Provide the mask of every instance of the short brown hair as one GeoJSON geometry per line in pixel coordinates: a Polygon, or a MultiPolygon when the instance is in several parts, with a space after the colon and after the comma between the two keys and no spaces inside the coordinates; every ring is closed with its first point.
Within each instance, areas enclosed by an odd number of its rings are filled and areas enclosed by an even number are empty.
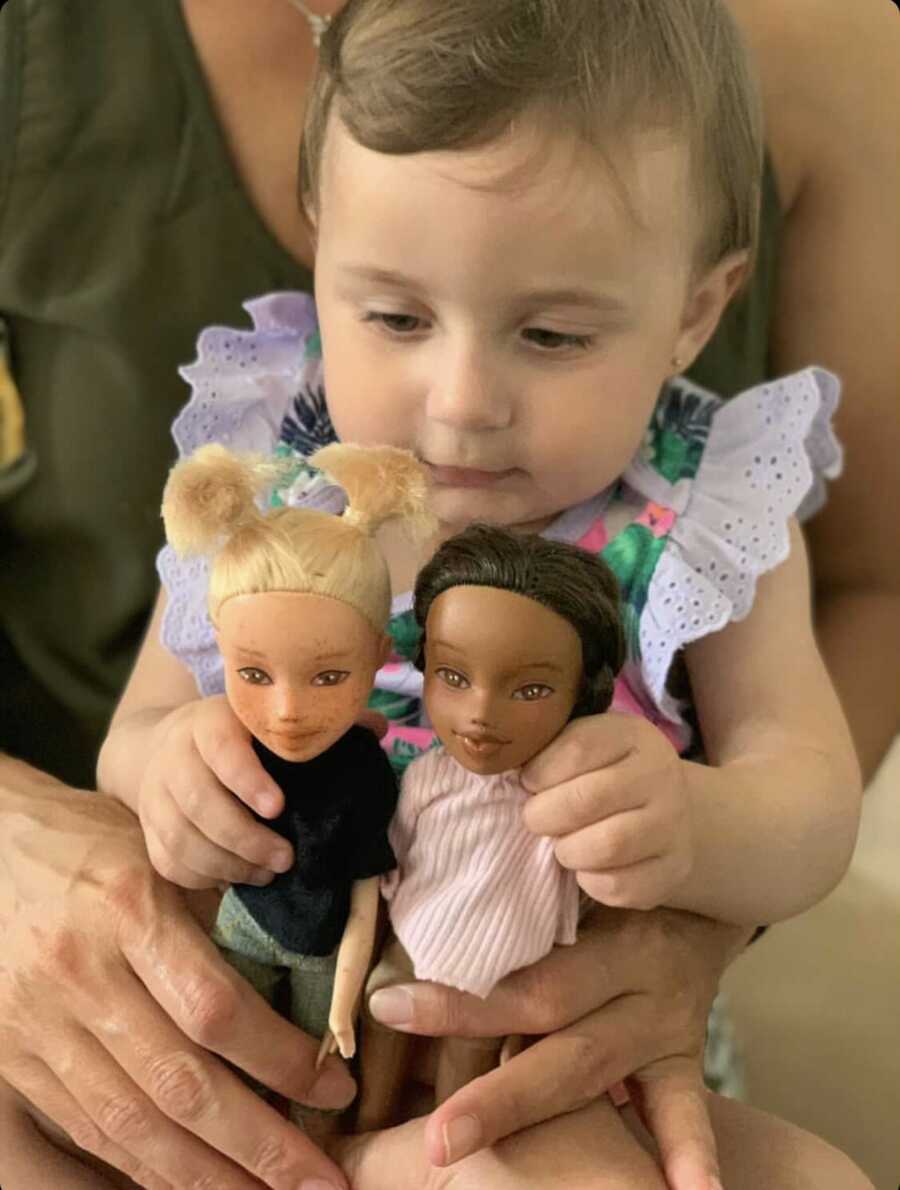
{"type": "Polygon", "coordinates": [[[362,146],[388,155],[468,148],[490,143],[526,113],[544,116],[548,129],[568,130],[598,150],[629,133],[661,127],[687,139],[705,229],[697,248],[697,266],[705,267],[738,250],[755,251],[762,161],[762,124],[759,99],[740,34],[721,0],[348,0],[322,39],[319,67],[308,105],[301,158],[300,186],[303,203],[316,209],[321,163],[329,118],[336,105],[349,134],[362,146]]]}
{"type": "Polygon", "coordinates": [[[626,660],[618,581],[610,568],[601,557],[571,544],[531,534],[519,534],[505,527],[476,523],[443,542],[418,575],[414,591],[414,615],[422,634],[416,664],[424,669],[425,631],[430,606],[439,595],[454,587],[472,585],[505,590],[536,601],[566,620],[577,633],[582,645],[582,683],[571,718],[603,712],[612,704],[615,678],[626,660]]]}

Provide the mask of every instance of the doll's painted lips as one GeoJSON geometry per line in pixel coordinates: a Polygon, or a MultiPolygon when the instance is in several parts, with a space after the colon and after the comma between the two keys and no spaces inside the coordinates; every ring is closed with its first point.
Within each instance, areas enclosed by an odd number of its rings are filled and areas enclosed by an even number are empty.
{"type": "Polygon", "coordinates": [[[488,735],[465,734],[458,732],[454,732],[467,752],[481,758],[492,756],[510,741],[505,739],[488,735]]]}
{"type": "Polygon", "coordinates": [[[483,488],[490,487],[516,474],[516,469],[498,470],[494,471],[452,467],[426,464],[432,481],[436,486],[472,488],[483,488]]]}

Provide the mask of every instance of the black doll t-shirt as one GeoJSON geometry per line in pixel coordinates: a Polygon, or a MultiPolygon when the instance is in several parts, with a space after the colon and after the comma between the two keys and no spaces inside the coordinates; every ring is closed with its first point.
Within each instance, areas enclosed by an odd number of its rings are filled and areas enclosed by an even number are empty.
{"type": "Polygon", "coordinates": [[[268,774],[278,783],[285,796],[285,810],[275,819],[256,818],[290,842],[295,850],[295,865],[263,888],[236,883],[233,890],[258,925],[284,947],[299,954],[329,955],[340,942],[349,913],[353,881],[387,873],[397,865],[386,833],[397,803],[397,782],[386,755],[371,730],[355,725],[326,752],[304,763],[285,761],[254,739],[253,746],[268,774]]]}

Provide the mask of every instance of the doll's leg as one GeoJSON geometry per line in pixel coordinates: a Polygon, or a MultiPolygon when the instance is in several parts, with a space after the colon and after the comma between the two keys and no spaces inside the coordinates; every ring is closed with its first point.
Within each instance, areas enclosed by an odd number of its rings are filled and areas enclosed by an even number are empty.
{"type": "Polygon", "coordinates": [[[284,968],[278,961],[276,945],[254,921],[230,888],[222,899],[211,937],[228,963],[270,1003],[274,1003],[277,987],[284,978],[284,968]]]}
{"type": "Polygon", "coordinates": [[[368,998],[377,990],[395,984],[408,982],[414,978],[411,960],[400,943],[391,936],[384,946],[381,959],[371,973],[366,985],[360,1016],[360,1089],[355,1130],[365,1132],[388,1127],[398,1122],[400,1100],[409,1075],[411,1057],[414,1040],[407,1035],[380,1024],[368,1012],[368,998]]]}
{"type": "MultiPolygon", "coordinates": [[[[279,985],[283,983],[286,973],[277,956],[276,945],[254,921],[230,888],[221,901],[211,937],[230,966],[270,1004],[275,1005],[279,985]]],[[[242,1070],[232,1067],[235,1073],[264,1099],[271,1099],[272,1091],[242,1070]]]]}
{"type": "MultiPolygon", "coordinates": [[[[285,951],[283,957],[290,967],[290,1016],[293,1023],[310,1036],[319,1039],[327,1032],[336,968],[336,952],[327,956],[314,956],[294,955],[285,951]]],[[[318,1144],[336,1133],[342,1112],[331,1112],[309,1108],[293,1101],[289,1106],[289,1118],[318,1144]]]]}

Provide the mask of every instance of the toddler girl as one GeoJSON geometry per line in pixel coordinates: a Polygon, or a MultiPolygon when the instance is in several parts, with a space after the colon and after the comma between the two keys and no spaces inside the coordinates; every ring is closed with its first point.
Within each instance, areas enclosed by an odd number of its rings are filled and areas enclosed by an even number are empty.
{"type": "MultiPolygon", "coordinates": [[[[712,0],[599,2],[351,0],[322,40],[320,70],[309,105],[303,155],[303,200],[316,233],[316,302],[286,293],[248,303],[253,331],[207,330],[187,376],[194,395],[173,429],[181,452],[211,440],[298,456],[333,438],[409,448],[427,468],[442,539],[476,519],[544,534],[601,553],[617,575],[623,596],[627,655],[611,713],[580,719],[558,737],[570,778],[533,796],[524,814],[529,829],[556,839],[556,856],[592,898],[611,906],[673,906],[739,923],[772,921],[801,911],[829,891],[847,866],[859,812],[860,784],[848,731],[812,636],[805,551],[795,518],[813,513],[840,461],[829,423],[837,398],[836,380],[815,367],[724,401],[678,377],[700,352],[753,261],[762,154],[757,103],[740,44],[723,8],[712,0]]],[[[409,590],[426,553],[385,540],[394,589],[391,659],[378,675],[375,705],[393,720],[386,744],[398,769],[432,742],[420,708],[409,590]]],[[[168,597],[161,639],[193,672],[202,695],[222,691],[222,662],[203,612],[206,570],[164,551],[159,566],[168,597]]],[[[202,700],[177,711],[190,727],[144,767],[117,758],[114,730],[106,746],[105,785],[128,801],[165,792],[182,765],[209,754],[202,700]]],[[[192,702],[150,634],[136,673],[145,707],[192,702]]],[[[258,863],[259,836],[226,848],[194,838],[190,879],[213,883],[239,858],[258,863]]],[[[261,777],[244,763],[229,781],[211,784],[205,822],[259,796],[261,777]]],[[[170,799],[169,838],[191,828],[190,799],[170,799]]]]}

